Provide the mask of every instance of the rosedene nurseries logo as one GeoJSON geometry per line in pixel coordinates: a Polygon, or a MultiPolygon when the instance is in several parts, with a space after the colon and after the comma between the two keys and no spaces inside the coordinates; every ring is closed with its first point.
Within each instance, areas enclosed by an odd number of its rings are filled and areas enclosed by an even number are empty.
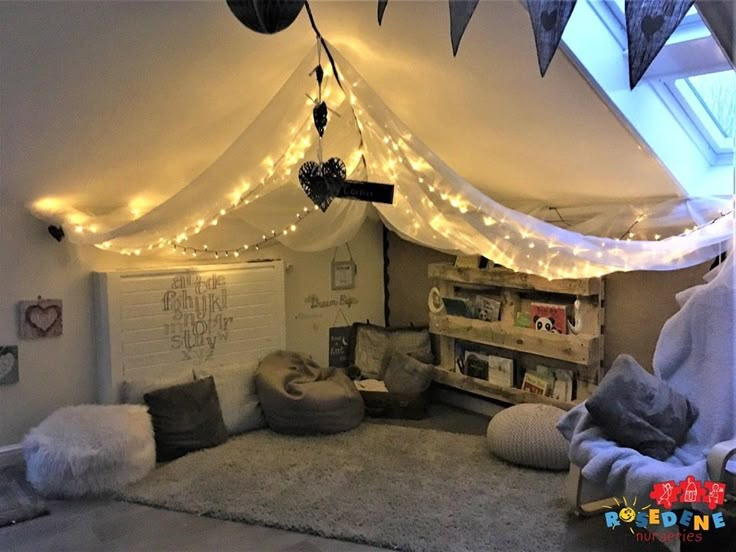
{"type": "Polygon", "coordinates": [[[613,529],[628,524],[630,532],[636,536],[637,543],[658,540],[665,542],[680,540],[686,542],[700,542],[703,538],[703,532],[720,529],[725,526],[723,513],[715,511],[725,500],[726,484],[722,482],[707,481],[703,482],[697,480],[692,476],[688,476],[685,480],[678,483],[667,481],[655,483],[649,496],[657,505],[648,504],[642,507],[637,507],[636,500],[630,502],[626,498],[614,499],[616,507],[607,507],[612,510],[604,514],[606,527],[613,529]],[[676,504],[678,511],[671,511],[676,504]],[[693,505],[691,509],[686,508],[688,504],[693,505]],[[680,529],[689,531],[680,533],[680,529]]]}

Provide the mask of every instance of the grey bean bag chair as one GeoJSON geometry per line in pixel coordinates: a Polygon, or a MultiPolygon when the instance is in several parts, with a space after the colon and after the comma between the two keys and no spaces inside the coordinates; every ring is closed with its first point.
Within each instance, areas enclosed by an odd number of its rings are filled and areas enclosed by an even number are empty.
{"type": "Polygon", "coordinates": [[[363,399],[353,383],[342,371],[322,367],[306,356],[294,352],[280,351],[269,355],[260,362],[256,375],[256,384],[260,401],[268,425],[272,430],[283,433],[301,434],[310,433],[335,433],[349,430],[360,424],[364,416],[364,406],[363,399]]]}

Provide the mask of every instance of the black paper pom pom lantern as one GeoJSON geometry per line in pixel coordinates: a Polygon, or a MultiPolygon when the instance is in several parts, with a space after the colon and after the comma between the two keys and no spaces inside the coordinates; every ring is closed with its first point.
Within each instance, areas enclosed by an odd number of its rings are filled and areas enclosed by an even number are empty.
{"type": "Polygon", "coordinates": [[[298,16],[304,4],[304,0],[227,0],[227,5],[240,22],[248,28],[259,33],[274,34],[288,27],[298,16]]]}

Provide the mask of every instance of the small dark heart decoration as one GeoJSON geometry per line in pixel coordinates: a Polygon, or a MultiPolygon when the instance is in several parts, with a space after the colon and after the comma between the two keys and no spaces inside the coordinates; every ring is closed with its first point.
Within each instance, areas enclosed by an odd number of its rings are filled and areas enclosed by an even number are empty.
{"type": "Polygon", "coordinates": [[[665,19],[664,15],[660,14],[655,16],[648,15],[644,16],[641,22],[641,29],[647,41],[650,41],[653,35],[663,26],[665,19]]]}
{"type": "Polygon", "coordinates": [[[323,101],[315,106],[313,109],[313,118],[316,129],[320,137],[323,137],[325,128],[327,124],[328,114],[326,103],[323,101]]]}
{"type": "Polygon", "coordinates": [[[321,85],[323,81],[324,73],[323,69],[321,65],[317,65],[313,71],[315,75],[318,85],[322,86],[321,85]]]}
{"type": "Polygon", "coordinates": [[[541,13],[541,20],[543,28],[547,31],[550,31],[554,29],[557,21],[558,10],[546,10],[541,13]]]}
{"type": "Polygon", "coordinates": [[[336,194],[340,190],[345,179],[345,165],[339,158],[332,158],[321,165],[314,161],[308,161],[302,164],[299,170],[298,176],[300,184],[306,194],[314,204],[318,206],[322,212],[326,211],[336,194]]]}
{"type": "Polygon", "coordinates": [[[61,242],[65,235],[63,228],[61,226],[53,225],[49,225],[48,230],[49,234],[58,242],[61,242]]]}

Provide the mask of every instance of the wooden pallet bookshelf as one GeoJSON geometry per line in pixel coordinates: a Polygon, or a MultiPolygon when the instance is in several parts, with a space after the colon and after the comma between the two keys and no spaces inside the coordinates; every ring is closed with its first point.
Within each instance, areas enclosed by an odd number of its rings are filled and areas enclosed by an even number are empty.
{"type": "Polygon", "coordinates": [[[603,358],[604,334],[604,280],[599,278],[552,280],[499,268],[480,269],[455,267],[451,264],[442,263],[429,265],[428,273],[443,297],[453,297],[462,292],[491,292],[500,297],[502,302],[501,320],[492,322],[441,313],[430,313],[430,330],[439,339],[440,366],[436,369],[435,380],[439,383],[506,403],[532,402],[550,404],[567,410],[579,401],[563,401],[521,390],[517,381],[515,387],[502,387],[487,381],[462,374],[456,369],[456,340],[490,347],[526,367],[538,362],[553,364],[555,369],[572,369],[578,378],[589,383],[597,383],[603,358]],[[541,298],[546,300],[571,305],[577,298],[580,302],[581,328],[577,335],[550,333],[514,326],[516,312],[528,310],[530,303],[541,298]]]}

